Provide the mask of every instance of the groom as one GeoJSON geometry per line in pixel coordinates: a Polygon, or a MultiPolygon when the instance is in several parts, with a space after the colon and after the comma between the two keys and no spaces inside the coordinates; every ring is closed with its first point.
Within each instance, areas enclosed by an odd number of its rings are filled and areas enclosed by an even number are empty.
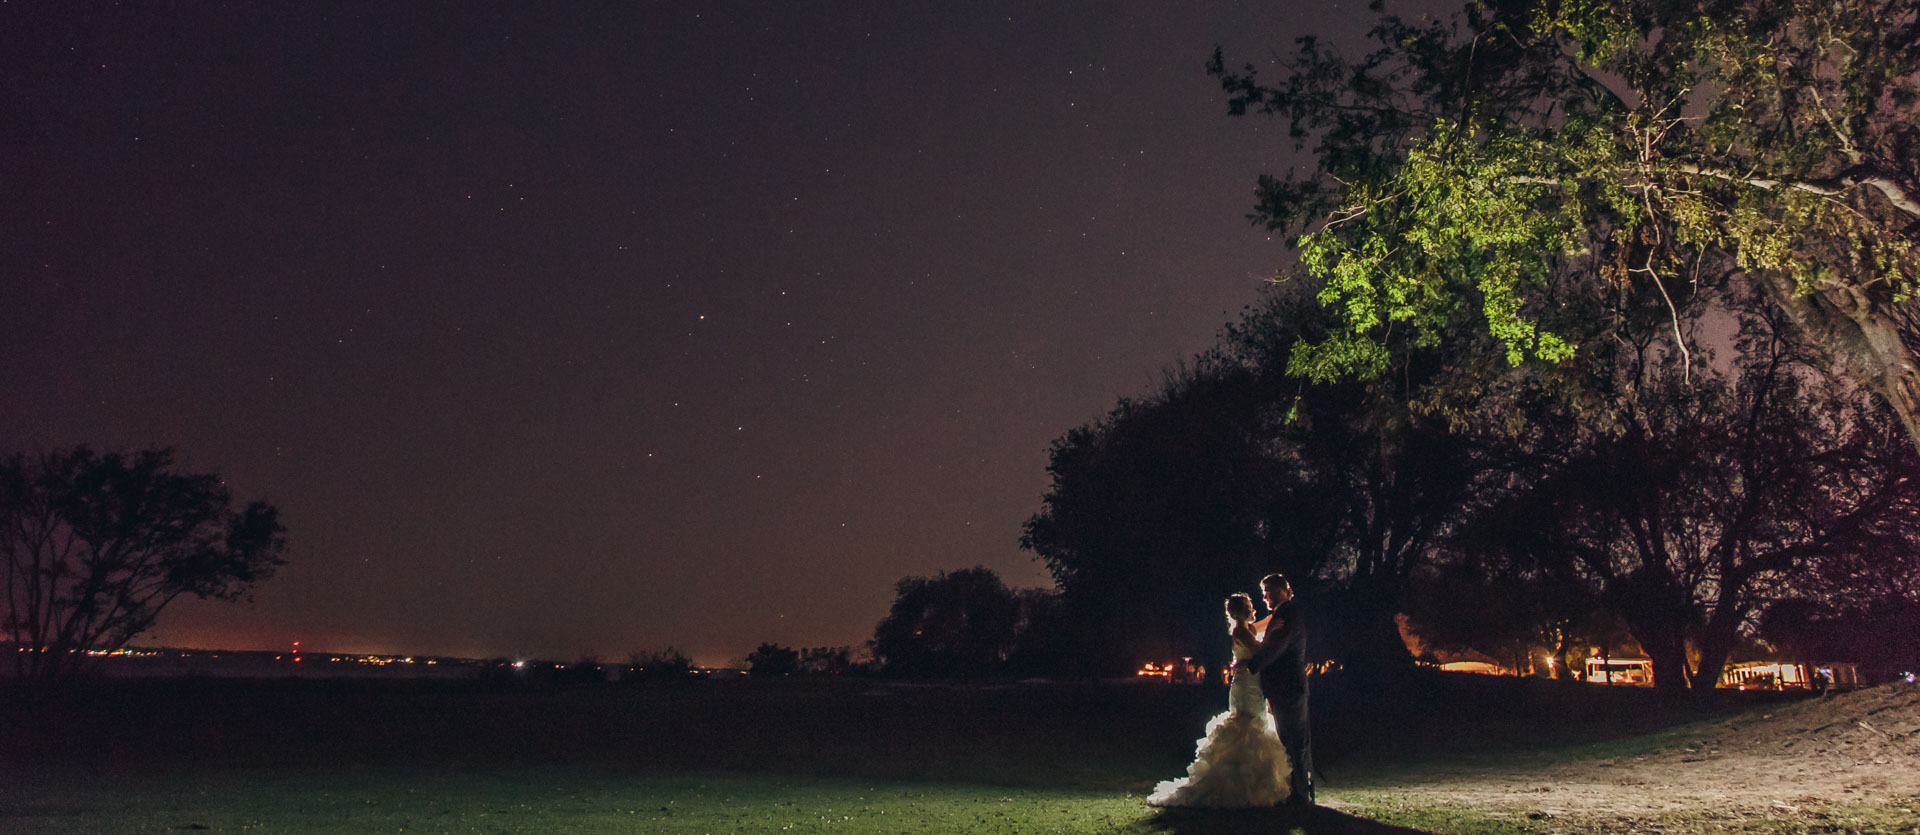
{"type": "Polygon", "coordinates": [[[1313,806],[1311,738],[1309,723],[1305,648],[1306,632],[1287,577],[1275,572],[1261,581],[1264,598],[1269,610],[1269,624],[1259,647],[1247,661],[1248,667],[1259,675],[1260,686],[1288,754],[1291,768],[1289,806],[1303,809],[1313,806]]]}

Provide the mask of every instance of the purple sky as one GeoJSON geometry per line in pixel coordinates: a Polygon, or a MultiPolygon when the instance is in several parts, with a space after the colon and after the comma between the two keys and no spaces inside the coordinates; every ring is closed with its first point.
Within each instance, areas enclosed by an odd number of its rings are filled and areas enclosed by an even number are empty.
{"type": "Polygon", "coordinates": [[[174,446],[188,468],[221,472],[239,497],[274,501],[289,527],[290,563],[246,604],[178,604],[144,643],[572,658],[678,645],[708,664],[737,660],[759,642],[828,646],[866,641],[900,577],[984,564],[1020,587],[1051,581],[1015,540],[1045,491],[1047,445],[1204,347],[1288,256],[1281,242],[1245,223],[1255,176],[1290,164],[1280,124],[1229,117],[1203,63],[1217,42],[1237,61],[1256,59],[1358,4],[1144,3],[400,3],[258,3],[0,4],[0,229],[0,437],[8,448],[174,446]]]}

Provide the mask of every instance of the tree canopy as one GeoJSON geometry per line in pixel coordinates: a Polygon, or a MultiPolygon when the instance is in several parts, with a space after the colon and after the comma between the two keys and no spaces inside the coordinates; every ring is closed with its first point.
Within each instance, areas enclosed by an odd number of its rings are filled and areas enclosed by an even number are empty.
{"type": "Polygon", "coordinates": [[[1620,428],[1570,425],[1531,457],[1537,463],[1525,486],[1478,516],[1467,535],[1482,563],[1518,558],[1543,579],[1579,578],[1604,606],[1621,617],[1652,661],[1658,686],[1712,688],[1731,654],[1772,605],[1814,592],[1823,564],[1900,559],[1920,548],[1920,460],[1880,405],[1865,401],[1857,388],[1838,384],[1801,366],[1782,322],[1750,317],[1743,319],[1742,350],[1731,371],[1705,364],[1686,382],[1676,352],[1650,343],[1624,350],[1616,373],[1634,378],[1618,388],[1634,394],[1620,410],[1620,428]]]}
{"type": "Polygon", "coordinates": [[[872,646],[876,660],[889,674],[929,677],[976,676],[996,672],[1014,650],[1019,635],[1021,606],[1018,597],[991,569],[978,567],[941,573],[934,577],[912,576],[901,579],[896,586],[897,596],[887,616],[876,627],[872,646]]]}
{"type": "MultiPolygon", "coordinates": [[[[1702,289],[1670,313],[1680,325],[1639,321],[1553,370],[1557,381],[1523,371],[1486,380],[1487,363],[1434,347],[1400,346],[1392,374],[1309,386],[1284,375],[1290,346],[1316,334],[1327,313],[1311,301],[1312,277],[1275,288],[1226,331],[1219,346],[1172,373],[1158,392],[1122,401],[1107,417],[1067,432],[1051,449],[1052,484],[1021,542],[1052,568],[1074,624],[1095,636],[1082,642],[1110,671],[1166,654],[1224,658],[1219,601],[1273,569],[1293,577],[1317,637],[1312,653],[1352,669],[1391,670],[1411,661],[1400,630],[1403,616],[1432,649],[1476,649],[1525,669],[1543,648],[1566,675],[1591,647],[1623,649],[1626,635],[1655,659],[1657,681],[1668,687],[1710,686],[1773,606],[1817,594],[1854,601],[1888,565],[1910,565],[1920,546],[1920,459],[1885,409],[1858,387],[1823,373],[1777,308],[1735,286],[1702,289]],[[1443,387],[1455,409],[1479,403],[1453,420],[1408,405],[1443,387]],[[1559,396],[1550,381],[1584,393],[1580,400],[1559,396]]],[[[1903,598],[1874,598],[1875,610],[1902,611],[1903,598]]],[[[1492,340],[1469,335],[1479,357],[1494,352],[1492,340]]],[[[1793,625],[1802,634],[1832,631],[1816,622],[1793,625]]]]}
{"type": "Polygon", "coordinates": [[[745,657],[751,674],[764,676],[789,675],[800,671],[800,652],[794,649],[765,641],[745,657]]]}
{"type": "Polygon", "coordinates": [[[1920,323],[1913,300],[1920,254],[1920,2],[1896,0],[1485,0],[1446,21],[1409,20],[1381,11],[1371,37],[1378,47],[1356,60],[1314,37],[1301,38],[1291,54],[1234,70],[1217,50],[1209,70],[1222,81],[1231,114],[1258,112],[1284,118],[1300,146],[1312,145],[1317,167],[1305,174],[1261,178],[1254,220],[1294,234],[1302,268],[1320,279],[1318,298],[1335,320],[1325,337],[1296,343],[1290,373],[1318,381],[1380,375],[1388,366],[1394,338],[1425,347],[1442,343],[1462,320],[1474,321],[1503,345],[1509,363],[1553,364],[1609,338],[1639,302],[1651,297],[1670,312],[1677,332],[1684,297],[1707,285],[1746,281],[1767,295],[1830,360],[1887,401],[1920,448],[1920,323]],[[1604,303],[1566,306],[1572,296],[1604,303]]]}
{"type": "Polygon", "coordinates": [[[178,472],[169,450],[98,454],[84,446],[32,456],[19,454],[0,462],[0,560],[4,564],[7,601],[5,632],[21,652],[12,653],[23,677],[50,677],[73,669],[88,650],[113,650],[150,628],[163,609],[184,593],[203,598],[236,599],[284,563],[285,534],[274,507],[258,500],[233,509],[230,493],[217,475],[178,472]]]}
{"type": "Polygon", "coordinates": [[[1047,562],[1078,625],[1130,640],[1088,642],[1106,670],[1124,669],[1153,655],[1198,655],[1213,664],[1229,659],[1227,636],[1219,626],[1221,601],[1229,592],[1253,592],[1259,577],[1278,570],[1289,576],[1316,626],[1310,652],[1354,666],[1403,666],[1411,661],[1395,625],[1408,580],[1426,558],[1437,538],[1471,508],[1490,474],[1483,451],[1455,433],[1450,421],[1411,413],[1395,397],[1445,383],[1458,372],[1421,348],[1400,354],[1392,379],[1303,387],[1283,374],[1289,344],[1322,331],[1323,313],[1296,286],[1276,287],[1226,330],[1218,347],[1171,374],[1158,393],[1123,400],[1103,419],[1072,430],[1052,445],[1044,506],[1026,525],[1021,544],[1047,562]]]}

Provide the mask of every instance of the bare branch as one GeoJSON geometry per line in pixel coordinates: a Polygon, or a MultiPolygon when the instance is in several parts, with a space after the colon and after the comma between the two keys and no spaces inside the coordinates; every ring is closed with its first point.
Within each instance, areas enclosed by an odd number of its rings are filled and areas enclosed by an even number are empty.
{"type": "Polygon", "coordinates": [[[1766,189],[1790,188],[1824,196],[1835,196],[1857,186],[1869,186],[1883,193],[1894,206],[1908,214],[1920,219],[1920,200],[1897,182],[1884,176],[1849,172],[1836,180],[1826,181],[1800,180],[1780,180],[1741,175],[1691,164],[1680,164],[1672,167],[1675,171],[1745,184],[1766,189]]]}

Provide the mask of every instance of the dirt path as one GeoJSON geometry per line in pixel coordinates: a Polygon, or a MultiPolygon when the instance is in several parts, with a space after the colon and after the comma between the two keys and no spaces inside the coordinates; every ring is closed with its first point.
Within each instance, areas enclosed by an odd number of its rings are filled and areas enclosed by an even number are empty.
{"type": "Polygon", "coordinates": [[[1559,764],[1532,772],[1471,767],[1430,774],[1422,784],[1399,783],[1400,789],[1433,802],[1504,813],[1537,821],[1546,831],[1740,831],[1755,819],[1799,819],[1811,831],[1858,831],[1850,825],[1818,825],[1864,801],[1893,828],[1869,827],[1866,831],[1920,831],[1920,685],[1895,684],[1805,701],[1707,726],[1674,749],[1638,757],[1559,764]],[[1912,828],[1897,823],[1904,813],[1912,828]]]}

